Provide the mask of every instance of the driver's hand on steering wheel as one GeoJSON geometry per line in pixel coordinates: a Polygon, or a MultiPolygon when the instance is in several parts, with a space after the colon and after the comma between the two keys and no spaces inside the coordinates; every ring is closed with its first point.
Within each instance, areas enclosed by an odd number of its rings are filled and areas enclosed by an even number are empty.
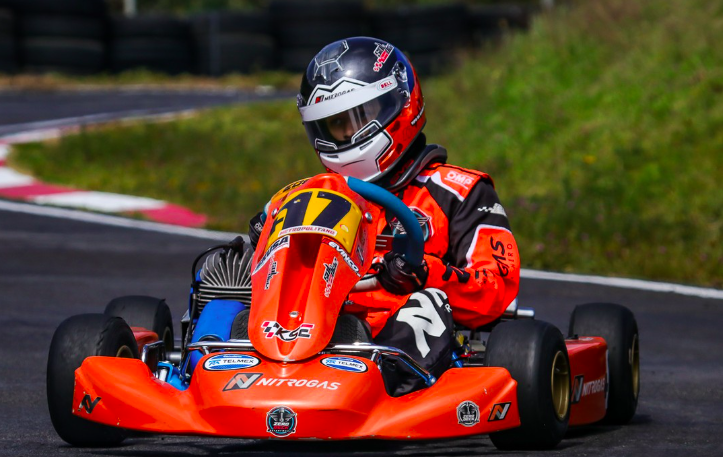
{"type": "Polygon", "coordinates": [[[428,277],[428,267],[425,260],[420,266],[416,267],[407,262],[401,254],[390,251],[384,255],[383,267],[377,276],[379,282],[386,291],[398,295],[407,295],[423,289],[428,277]]]}

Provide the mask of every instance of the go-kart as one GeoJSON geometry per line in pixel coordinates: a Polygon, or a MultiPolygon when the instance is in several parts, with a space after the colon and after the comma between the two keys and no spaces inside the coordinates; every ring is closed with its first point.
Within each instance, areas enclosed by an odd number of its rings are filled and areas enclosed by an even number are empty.
{"type": "Polygon", "coordinates": [[[170,310],[163,300],[142,296],[123,296],[110,302],[103,313],[72,316],[58,327],[51,343],[47,374],[47,395],[52,422],[61,439],[76,446],[109,446],[119,444],[130,431],[251,438],[316,439],[426,439],[488,434],[497,448],[552,448],[562,439],[568,427],[602,421],[625,423],[634,415],[639,390],[638,331],[632,312],[614,304],[580,304],[573,313],[567,340],[555,326],[535,320],[533,310],[518,308],[515,300],[497,324],[483,329],[459,329],[452,366],[437,379],[401,350],[374,344],[361,320],[345,310],[350,292],[379,287],[375,277],[367,275],[375,253],[377,224],[384,211],[393,214],[403,226],[392,242],[392,249],[417,266],[422,262],[424,242],[417,218],[398,198],[379,187],[351,178],[325,174],[287,185],[267,205],[267,217],[255,252],[240,238],[202,253],[193,263],[189,308],[181,323],[180,349],[176,351],[170,310]],[[389,359],[408,368],[426,386],[407,395],[393,396],[387,390],[382,371],[389,359]]]}

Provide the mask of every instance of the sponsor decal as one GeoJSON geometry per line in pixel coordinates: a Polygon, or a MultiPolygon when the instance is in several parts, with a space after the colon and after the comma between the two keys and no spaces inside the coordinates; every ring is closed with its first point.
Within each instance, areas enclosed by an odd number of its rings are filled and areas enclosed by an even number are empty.
{"type": "Polygon", "coordinates": [[[231,378],[222,391],[243,390],[247,389],[253,385],[258,379],[262,377],[262,373],[237,373],[231,378]]]}
{"type": "Polygon", "coordinates": [[[326,101],[332,100],[344,95],[348,94],[356,90],[367,86],[367,83],[351,78],[345,78],[347,77],[339,79],[335,84],[329,86],[325,85],[317,85],[309,98],[308,104],[309,106],[326,101]]]}
{"type": "MultiPolygon", "coordinates": [[[[415,207],[410,207],[410,208],[416,217],[419,224],[422,229],[424,242],[428,240],[432,234],[431,217],[422,212],[421,210],[415,207]]],[[[407,234],[404,228],[395,216],[389,223],[389,225],[392,231],[392,235],[403,234],[407,234]]]]}
{"type": "Polygon", "coordinates": [[[378,89],[381,91],[382,91],[388,88],[394,84],[392,81],[388,80],[384,80],[379,83],[379,85],[378,89]]]}
{"type": "Polygon", "coordinates": [[[327,367],[349,372],[362,373],[367,371],[367,367],[366,364],[356,359],[348,357],[328,357],[321,360],[321,363],[327,367]]]}
{"type": "Polygon", "coordinates": [[[504,209],[501,204],[497,203],[496,203],[491,207],[482,207],[478,208],[478,211],[485,213],[497,214],[502,216],[507,217],[506,213],[504,209]]]}
{"type": "Polygon", "coordinates": [[[342,57],[349,49],[348,42],[344,40],[334,45],[329,45],[322,49],[314,58],[315,65],[313,78],[320,76],[326,80],[330,78],[331,73],[335,70],[343,70],[340,60],[342,57]]]}
{"type": "Polygon", "coordinates": [[[297,424],[297,416],[295,412],[289,408],[284,406],[280,406],[272,409],[268,412],[266,421],[267,427],[267,431],[273,435],[279,437],[284,437],[289,435],[295,433],[297,424]]]}
{"type": "Polygon", "coordinates": [[[422,106],[419,112],[411,122],[410,124],[413,126],[419,121],[422,116],[424,112],[425,108],[426,105],[422,105],[422,106]]]}
{"type": "Polygon", "coordinates": [[[290,387],[300,387],[315,388],[329,390],[336,390],[341,386],[341,382],[336,382],[322,381],[314,379],[297,379],[293,378],[285,379],[264,377],[260,379],[256,385],[258,386],[279,387],[283,386],[290,387]]]}
{"type": "Polygon", "coordinates": [[[492,409],[489,416],[488,421],[494,421],[503,420],[508,412],[512,402],[510,402],[495,404],[492,409]]]}
{"type": "Polygon", "coordinates": [[[299,338],[307,339],[311,338],[311,331],[314,327],[314,324],[303,323],[296,329],[292,330],[288,330],[283,327],[276,321],[264,321],[262,327],[267,339],[276,337],[286,342],[294,341],[299,338]]]}
{"type": "MultiPolygon", "coordinates": [[[[505,256],[505,248],[504,244],[500,241],[496,241],[493,237],[490,237],[490,247],[498,254],[493,254],[493,257],[497,263],[499,275],[502,277],[506,277],[509,273],[509,267],[506,262],[507,260],[505,256]]],[[[508,245],[508,250],[512,246],[508,245]]]]}
{"type": "Polygon", "coordinates": [[[375,43],[376,47],[374,51],[374,55],[378,58],[377,59],[373,67],[373,72],[379,72],[395,48],[390,43],[375,43]]]}
{"type": "Polygon", "coordinates": [[[277,267],[277,262],[274,260],[271,264],[268,272],[266,280],[264,289],[268,291],[271,281],[276,274],[278,274],[277,267]]]}
{"type": "Polygon", "coordinates": [[[89,394],[86,394],[83,398],[81,402],[78,407],[78,412],[84,409],[87,414],[91,414],[94,409],[101,399],[101,397],[97,397],[93,400],[89,394]]]}
{"type": "Polygon", "coordinates": [[[571,398],[571,403],[574,404],[579,402],[581,398],[582,394],[583,385],[584,379],[584,375],[577,375],[574,379],[571,398]]]}
{"type": "Polygon", "coordinates": [[[480,422],[480,414],[478,405],[471,401],[464,401],[457,406],[457,413],[458,423],[466,427],[471,427],[480,422]]]}
{"type": "Polygon", "coordinates": [[[264,254],[259,261],[254,270],[252,274],[256,274],[265,264],[273,255],[277,250],[289,247],[289,237],[287,236],[285,237],[281,237],[272,243],[264,254]]]}
{"type": "Polygon", "coordinates": [[[330,264],[323,263],[325,270],[323,276],[323,278],[326,284],[324,292],[325,297],[329,298],[334,280],[338,265],[339,264],[335,256],[330,264]]]}
{"type": "MultiPolygon", "coordinates": [[[[351,258],[347,253],[340,245],[333,241],[329,240],[325,240],[327,244],[336,250],[340,254],[342,258],[345,262],[359,278],[361,276],[359,267],[355,264],[351,258]]],[[[359,253],[359,248],[357,248],[357,253],[359,253]]],[[[326,270],[325,272],[325,280],[326,278],[326,270]]],[[[326,263],[325,266],[326,269],[326,263]]]]}
{"type": "Polygon", "coordinates": [[[457,172],[452,170],[448,172],[444,178],[447,181],[459,185],[468,190],[470,185],[475,181],[470,175],[462,173],[457,172]]]}
{"type": "Polygon", "coordinates": [[[606,379],[607,378],[603,377],[598,379],[584,383],[583,383],[581,396],[583,397],[589,395],[595,394],[606,391],[606,379]]]}
{"type": "Polygon", "coordinates": [[[285,229],[280,232],[278,236],[284,236],[289,234],[300,233],[319,233],[331,236],[336,236],[338,231],[325,227],[321,226],[307,225],[298,226],[285,229]]]}
{"type": "Polygon", "coordinates": [[[253,367],[260,363],[260,359],[250,355],[240,354],[218,354],[207,359],[204,363],[204,369],[211,371],[221,371],[238,370],[253,367]]]}

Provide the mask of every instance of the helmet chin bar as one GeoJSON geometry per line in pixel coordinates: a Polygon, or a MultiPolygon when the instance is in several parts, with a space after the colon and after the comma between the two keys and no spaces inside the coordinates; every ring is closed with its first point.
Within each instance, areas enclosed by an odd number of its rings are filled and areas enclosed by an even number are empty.
{"type": "Polygon", "coordinates": [[[392,145],[393,141],[390,135],[384,130],[383,130],[370,139],[352,148],[339,152],[334,152],[330,153],[317,151],[322,164],[329,169],[344,176],[351,176],[364,181],[369,181],[377,177],[381,174],[377,161],[388,148],[392,145]]]}

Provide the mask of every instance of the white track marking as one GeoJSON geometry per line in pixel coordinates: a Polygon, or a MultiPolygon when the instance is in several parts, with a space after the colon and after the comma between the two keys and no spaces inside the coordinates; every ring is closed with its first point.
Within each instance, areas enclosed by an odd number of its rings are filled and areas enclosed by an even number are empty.
{"type": "Polygon", "coordinates": [[[36,181],[30,176],[19,173],[9,168],[5,167],[0,167],[0,188],[6,188],[22,186],[29,185],[36,181]]]}
{"type": "Polygon", "coordinates": [[[708,288],[688,286],[671,283],[649,281],[632,279],[604,277],[587,275],[567,274],[533,270],[521,269],[521,277],[529,279],[538,279],[550,281],[558,281],[601,285],[611,287],[625,288],[658,292],[663,292],[714,299],[723,299],[723,290],[708,288]]]}
{"type": "Polygon", "coordinates": [[[68,207],[105,212],[117,212],[150,210],[163,208],[167,205],[164,201],[143,197],[131,196],[119,194],[93,191],[78,191],[58,194],[44,195],[31,198],[30,200],[39,204],[46,204],[56,206],[68,207]]]}
{"type": "Polygon", "coordinates": [[[228,241],[232,240],[239,233],[205,230],[138,220],[115,216],[85,212],[77,210],[49,207],[24,203],[19,203],[0,199],[0,210],[79,221],[148,231],[206,239],[228,241]]]}

